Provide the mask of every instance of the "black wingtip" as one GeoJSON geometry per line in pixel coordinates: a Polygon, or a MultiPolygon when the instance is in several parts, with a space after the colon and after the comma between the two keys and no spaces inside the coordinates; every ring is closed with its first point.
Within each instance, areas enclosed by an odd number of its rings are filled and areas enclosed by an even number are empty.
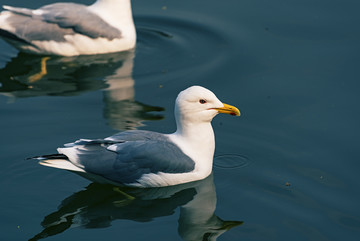
{"type": "Polygon", "coordinates": [[[49,155],[36,156],[32,157],[26,158],[26,160],[44,160],[61,159],[67,159],[69,158],[65,155],[61,154],[51,154],[49,155]]]}

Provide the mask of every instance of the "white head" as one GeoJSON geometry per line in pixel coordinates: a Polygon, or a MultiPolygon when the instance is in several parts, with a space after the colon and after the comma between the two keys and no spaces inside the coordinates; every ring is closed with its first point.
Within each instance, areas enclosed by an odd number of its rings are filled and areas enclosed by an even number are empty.
{"type": "Polygon", "coordinates": [[[192,86],[180,92],[176,99],[175,106],[175,111],[176,121],[180,123],[177,124],[183,123],[183,122],[196,124],[194,123],[210,122],[218,113],[223,113],[240,116],[239,110],[235,107],[223,103],[216,97],[214,93],[207,89],[203,87],[199,86],[192,86]]]}
{"type": "Polygon", "coordinates": [[[207,89],[203,87],[199,86],[192,86],[180,92],[176,100],[175,107],[175,114],[178,128],[185,124],[189,124],[210,123],[213,118],[219,113],[223,113],[240,116],[239,110],[235,107],[222,103],[215,95],[214,93],[207,89]]]}
{"type": "Polygon", "coordinates": [[[176,100],[175,107],[175,114],[178,121],[184,121],[194,123],[206,122],[210,122],[218,113],[214,108],[219,108],[223,107],[222,102],[216,97],[214,93],[207,89],[200,86],[192,86],[180,92],[176,100]]]}

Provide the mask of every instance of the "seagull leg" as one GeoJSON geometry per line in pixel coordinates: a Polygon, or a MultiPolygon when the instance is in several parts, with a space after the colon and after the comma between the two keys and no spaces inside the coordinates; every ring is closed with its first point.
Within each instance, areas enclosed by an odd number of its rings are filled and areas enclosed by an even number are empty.
{"type": "Polygon", "coordinates": [[[114,201],[113,204],[117,207],[122,207],[127,205],[135,199],[136,198],[128,194],[121,190],[120,189],[119,187],[114,187],[113,190],[114,191],[121,194],[126,198],[122,200],[114,201]]]}
{"type": "Polygon", "coordinates": [[[41,68],[40,72],[33,75],[28,78],[29,82],[29,83],[33,83],[41,79],[47,74],[46,61],[50,59],[50,57],[43,57],[41,60],[41,68]]]}

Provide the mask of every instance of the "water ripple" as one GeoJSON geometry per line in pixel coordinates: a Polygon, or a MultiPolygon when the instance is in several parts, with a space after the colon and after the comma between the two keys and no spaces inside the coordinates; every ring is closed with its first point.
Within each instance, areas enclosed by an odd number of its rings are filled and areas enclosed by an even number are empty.
{"type": "Polygon", "coordinates": [[[155,80],[160,77],[165,73],[167,81],[173,78],[177,79],[185,77],[195,78],[200,75],[203,76],[219,69],[221,65],[225,64],[231,50],[228,41],[229,37],[218,25],[207,22],[201,22],[178,16],[136,16],[135,20],[137,28],[138,40],[136,50],[136,68],[141,71],[137,74],[151,79],[155,74],[157,78],[153,78],[155,80]]]}
{"type": "Polygon", "coordinates": [[[242,155],[234,154],[222,154],[224,155],[219,155],[214,158],[214,167],[216,168],[227,169],[242,168],[247,166],[251,164],[251,160],[247,157],[242,155]]]}

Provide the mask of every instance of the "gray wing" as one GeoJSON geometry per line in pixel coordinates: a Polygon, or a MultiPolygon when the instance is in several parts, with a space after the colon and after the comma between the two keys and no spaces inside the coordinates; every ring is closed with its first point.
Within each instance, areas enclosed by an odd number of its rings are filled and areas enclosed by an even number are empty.
{"type": "MultiPolygon", "coordinates": [[[[113,138],[116,136],[118,143],[114,142],[110,143],[108,138],[99,145],[100,141],[90,142],[84,146],[84,142],[81,142],[82,146],[77,150],[78,158],[77,163],[84,166],[85,171],[99,175],[114,182],[126,184],[134,183],[145,174],[162,172],[165,173],[182,173],[194,171],[195,164],[193,160],[182,152],[180,149],[165,136],[157,133],[141,131],[127,131],[111,137],[113,138]],[[123,136],[126,141],[120,140],[120,136],[123,136]],[[107,142],[111,144],[106,145],[107,142]]],[[[77,148],[76,145],[70,148],[77,148]]]]}
{"type": "Polygon", "coordinates": [[[6,19],[15,30],[13,34],[22,39],[29,42],[37,40],[40,41],[53,40],[61,42],[61,41],[65,41],[64,35],[82,34],[94,39],[100,37],[106,38],[110,40],[117,38],[121,38],[121,31],[110,25],[97,15],[87,9],[85,5],[70,3],[57,3],[42,7],[39,10],[44,12],[40,15],[33,14],[32,10],[21,8],[7,7],[7,9],[15,14],[6,19]]]}
{"type": "Polygon", "coordinates": [[[109,137],[105,138],[105,140],[116,142],[119,141],[132,141],[149,140],[153,140],[165,142],[167,142],[170,140],[163,134],[159,133],[150,131],[142,130],[128,130],[130,131],[120,132],[118,133],[109,137]]]}

